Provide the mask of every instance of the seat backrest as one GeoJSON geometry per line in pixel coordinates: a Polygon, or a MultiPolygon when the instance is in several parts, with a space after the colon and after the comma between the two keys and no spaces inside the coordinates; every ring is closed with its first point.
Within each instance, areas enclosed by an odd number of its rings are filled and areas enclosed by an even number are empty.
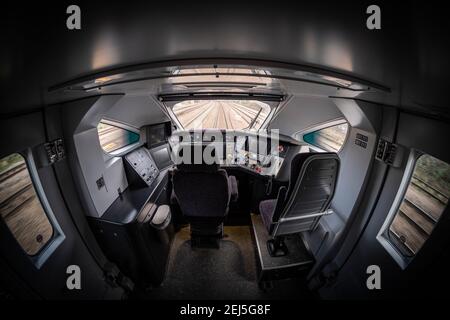
{"type": "Polygon", "coordinates": [[[280,221],[279,226],[275,227],[275,233],[280,234],[284,234],[312,230],[320,217],[320,214],[326,212],[334,195],[340,164],[338,155],[335,153],[300,153],[293,158],[291,165],[291,173],[288,190],[281,210],[275,213],[274,221],[280,221]]]}
{"type": "Polygon", "coordinates": [[[204,164],[182,163],[177,166],[173,173],[173,190],[177,201],[184,216],[191,217],[221,217],[227,214],[230,198],[230,194],[228,180],[228,176],[225,170],[219,168],[218,163],[210,164],[204,164]]]}

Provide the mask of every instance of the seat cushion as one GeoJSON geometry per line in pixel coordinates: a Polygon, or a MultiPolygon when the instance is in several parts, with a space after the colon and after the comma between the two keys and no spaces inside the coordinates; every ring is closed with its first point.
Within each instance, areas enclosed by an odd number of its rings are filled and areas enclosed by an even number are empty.
{"type": "Polygon", "coordinates": [[[270,200],[265,200],[260,202],[259,208],[262,219],[263,222],[267,230],[270,231],[270,226],[272,223],[272,218],[274,213],[277,200],[278,199],[268,199],[270,200]]]}

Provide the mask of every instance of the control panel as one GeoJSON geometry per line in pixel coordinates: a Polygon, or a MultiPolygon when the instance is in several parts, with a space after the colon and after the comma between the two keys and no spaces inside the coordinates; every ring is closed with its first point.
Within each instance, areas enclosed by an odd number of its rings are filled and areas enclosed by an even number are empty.
{"type": "Polygon", "coordinates": [[[132,180],[138,180],[137,176],[142,181],[148,186],[150,186],[159,174],[159,171],[149,151],[144,146],[130,153],[125,156],[126,163],[127,163],[131,170],[127,170],[131,177],[127,177],[132,180]]]}
{"type": "Polygon", "coordinates": [[[403,156],[405,152],[405,148],[397,144],[392,143],[387,140],[383,138],[379,138],[375,156],[376,159],[385,163],[388,165],[396,167],[400,167],[403,160],[403,156]]]}

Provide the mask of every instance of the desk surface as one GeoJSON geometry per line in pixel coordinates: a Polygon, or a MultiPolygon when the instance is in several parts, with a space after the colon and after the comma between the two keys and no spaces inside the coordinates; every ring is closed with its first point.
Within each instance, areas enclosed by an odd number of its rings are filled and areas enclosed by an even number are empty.
{"type": "Polygon", "coordinates": [[[168,169],[161,170],[154,182],[149,187],[134,188],[130,186],[122,193],[122,197],[117,198],[99,219],[113,223],[122,224],[127,224],[133,222],[145,204],[153,195],[158,193],[165,184],[164,181],[167,181],[168,177],[168,169]]]}

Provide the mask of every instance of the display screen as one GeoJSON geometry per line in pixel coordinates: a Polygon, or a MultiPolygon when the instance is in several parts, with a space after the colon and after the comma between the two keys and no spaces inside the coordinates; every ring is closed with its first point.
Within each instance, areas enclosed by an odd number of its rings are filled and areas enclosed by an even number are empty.
{"type": "Polygon", "coordinates": [[[166,130],[166,123],[156,125],[148,126],[147,131],[147,141],[149,148],[150,148],[166,143],[167,139],[166,130]]]}
{"type": "Polygon", "coordinates": [[[151,150],[151,154],[157,166],[160,170],[165,168],[172,164],[172,162],[170,156],[169,150],[165,145],[164,147],[151,150]]]}

